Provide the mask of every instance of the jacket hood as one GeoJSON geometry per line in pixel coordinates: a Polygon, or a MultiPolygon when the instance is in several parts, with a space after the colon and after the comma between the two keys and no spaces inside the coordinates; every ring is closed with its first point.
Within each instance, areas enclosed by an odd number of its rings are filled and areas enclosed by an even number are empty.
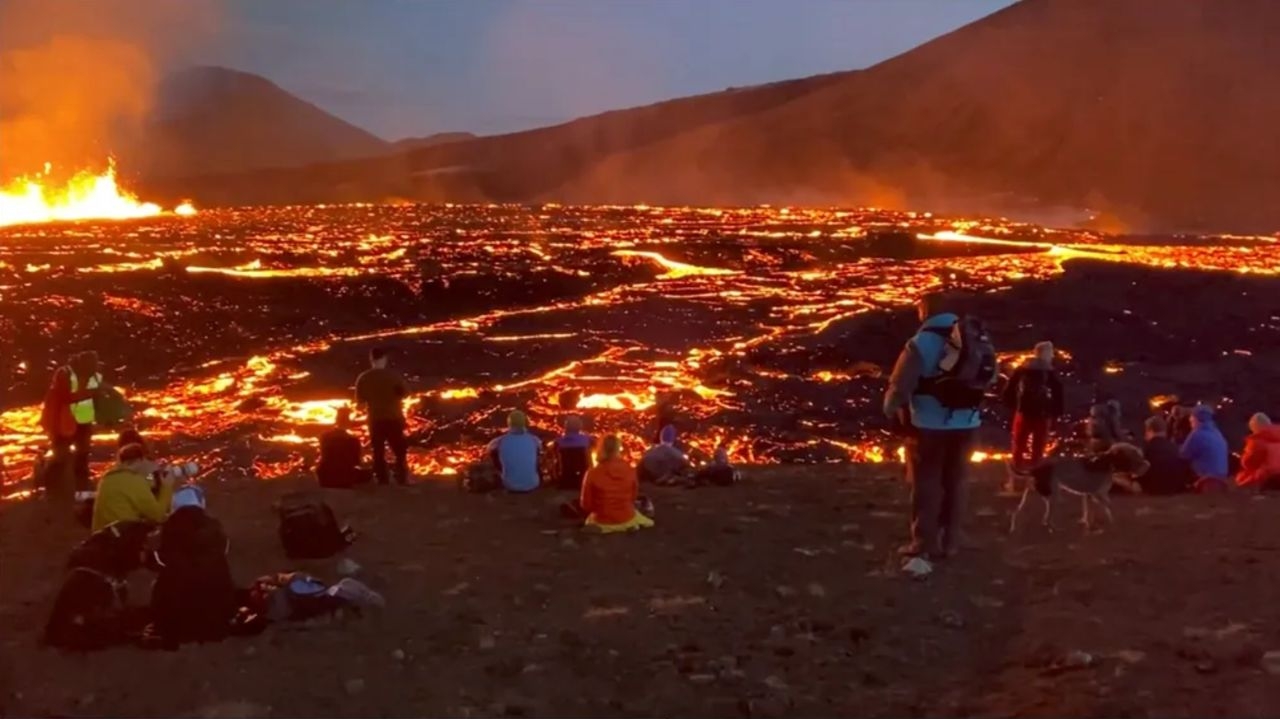
{"type": "Polygon", "coordinates": [[[1273,443],[1280,444],[1280,425],[1269,425],[1260,428],[1258,431],[1251,434],[1250,439],[1270,444],[1273,443]]]}
{"type": "Polygon", "coordinates": [[[948,328],[958,322],[959,318],[955,313],[941,313],[930,317],[922,323],[921,329],[933,329],[948,328]]]}
{"type": "Polygon", "coordinates": [[[1214,423],[1214,414],[1212,408],[1202,405],[1196,407],[1192,413],[1192,418],[1202,425],[1210,425],[1214,423]]]}

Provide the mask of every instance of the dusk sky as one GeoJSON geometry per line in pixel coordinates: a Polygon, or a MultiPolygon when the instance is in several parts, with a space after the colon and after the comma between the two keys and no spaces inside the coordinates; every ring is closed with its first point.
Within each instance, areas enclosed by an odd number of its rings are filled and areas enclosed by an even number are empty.
{"type": "Polygon", "coordinates": [[[456,130],[490,134],[554,123],[592,113],[725,88],[869,66],[1012,3],[1008,0],[225,0],[215,3],[222,15],[215,40],[195,59],[263,74],[287,89],[388,139],[456,130]]]}

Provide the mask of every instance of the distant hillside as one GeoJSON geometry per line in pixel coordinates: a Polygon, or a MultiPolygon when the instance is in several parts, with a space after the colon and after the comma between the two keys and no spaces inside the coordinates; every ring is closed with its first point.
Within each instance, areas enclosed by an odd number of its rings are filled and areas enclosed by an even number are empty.
{"type": "Polygon", "coordinates": [[[614,112],[534,131],[427,147],[376,161],[330,164],[289,172],[190,179],[181,187],[219,202],[409,197],[430,200],[734,203],[781,202],[910,206],[957,211],[997,211],[1005,205],[1089,206],[1146,228],[1280,229],[1280,135],[1273,126],[1280,113],[1280,41],[1280,1],[1259,0],[1024,0],[1013,6],[867,70],[716,93],[614,112]]]}
{"type": "Polygon", "coordinates": [[[421,137],[401,139],[393,143],[393,148],[397,151],[405,151],[424,148],[444,144],[475,139],[476,135],[469,132],[443,132],[421,137]]]}
{"type": "Polygon", "coordinates": [[[387,153],[391,144],[300,99],[260,76],[219,67],[196,67],[167,77],[159,86],[153,120],[140,140],[126,154],[128,168],[154,178],[243,171],[263,168],[290,167],[366,157],[387,153]]]}

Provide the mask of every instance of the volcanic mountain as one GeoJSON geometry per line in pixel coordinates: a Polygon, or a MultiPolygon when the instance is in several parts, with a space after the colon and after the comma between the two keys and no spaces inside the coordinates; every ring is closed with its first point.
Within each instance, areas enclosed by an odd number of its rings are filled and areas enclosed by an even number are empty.
{"type": "Polygon", "coordinates": [[[387,142],[291,94],[263,77],[220,67],[195,67],[170,75],[159,85],[153,116],[142,138],[124,155],[128,166],[153,177],[232,172],[279,167],[292,167],[375,156],[392,150],[387,142]]]}
{"type": "Polygon", "coordinates": [[[1272,126],[1280,106],[1280,85],[1271,79],[1280,60],[1280,3],[1268,0],[1026,0],[866,70],[726,91],[594,116],[548,128],[414,149],[397,157],[250,176],[207,178],[183,186],[187,194],[210,201],[282,201],[398,197],[439,200],[719,203],[779,202],[883,205],[987,212],[1015,205],[1087,207],[1115,212],[1135,224],[1155,228],[1277,229],[1280,220],[1280,135],[1272,126]]]}

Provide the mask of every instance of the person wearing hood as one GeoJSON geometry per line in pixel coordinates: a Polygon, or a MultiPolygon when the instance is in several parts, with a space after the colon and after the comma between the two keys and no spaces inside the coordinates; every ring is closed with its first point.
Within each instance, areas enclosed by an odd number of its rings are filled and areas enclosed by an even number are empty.
{"type": "Polygon", "coordinates": [[[1246,438],[1244,450],[1241,459],[1241,468],[1236,478],[1237,485],[1255,487],[1261,491],[1280,491],[1280,425],[1273,424],[1267,414],[1257,413],[1249,421],[1250,435],[1246,438]]]}
{"type": "Polygon", "coordinates": [[[1012,461],[1015,470],[1024,470],[1036,465],[1043,459],[1053,422],[1064,413],[1063,385],[1053,367],[1054,345],[1046,340],[1037,344],[1032,358],[1014,371],[1007,384],[1002,397],[1004,404],[1014,412],[1012,427],[1012,461]]]}
{"type": "Polygon", "coordinates": [[[93,505],[91,529],[96,532],[115,522],[123,521],[161,523],[166,518],[174,489],[174,481],[168,475],[154,478],[159,465],[147,458],[145,448],[136,444],[129,444],[119,450],[117,463],[107,471],[99,481],[93,505]]]}
{"type": "Polygon", "coordinates": [[[588,471],[583,483],[579,500],[582,512],[586,513],[585,526],[606,533],[630,531],[654,526],[653,520],[636,509],[638,494],[638,482],[635,469],[622,456],[622,442],[616,435],[609,435],[603,439],[599,464],[588,471]]]}
{"type": "Polygon", "coordinates": [[[577,415],[569,415],[564,421],[564,433],[554,441],[558,464],[558,476],[555,483],[562,489],[577,491],[581,488],[584,476],[591,466],[591,450],[593,438],[582,431],[582,418],[577,415]]]}
{"type": "Polygon", "coordinates": [[[540,486],[539,466],[540,442],[536,436],[529,432],[526,413],[516,409],[509,414],[507,422],[508,431],[491,442],[488,449],[500,473],[502,484],[506,491],[514,493],[525,493],[535,491],[540,486]]]}
{"type": "Polygon", "coordinates": [[[935,297],[925,297],[917,306],[921,323],[919,330],[905,344],[895,364],[883,402],[884,415],[906,434],[906,470],[911,489],[911,541],[898,550],[904,556],[927,555],[934,559],[955,555],[960,549],[965,490],[975,435],[981,424],[980,407],[948,409],[935,394],[925,391],[931,381],[944,375],[943,360],[949,356],[950,336],[961,319],[956,314],[940,312],[935,297]]]}
{"type": "Polygon", "coordinates": [[[666,425],[659,434],[659,443],[648,449],[642,456],[638,473],[641,480],[658,483],[670,483],[680,480],[690,467],[690,460],[676,445],[677,433],[674,425],[666,425]]]}
{"type": "Polygon", "coordinates": [[[173,493],[172,512],[161,527],[159,545],[155,554],[157,573],[151,595],[152,634],[165,646],[172,647],[185,642],[219,641],[227,637],[239,606],[236,587],[232,579],[228,558],[229,542],[219,521],[207,514],[204,491],[196,485],[186,485],[173,493]]]}
{"type": "Polygon", "coordinates": [[[1229,475],[1229,450],[1225,438],[1215,423],[1213,409],[1205,405],[1199,405],[1191,412],[1192,431],[1183,444],[1179,453],[1180,457],[1189,462],[1196,479],[1196,491],[1209,491],[1226,488],[1229,475]]]}

